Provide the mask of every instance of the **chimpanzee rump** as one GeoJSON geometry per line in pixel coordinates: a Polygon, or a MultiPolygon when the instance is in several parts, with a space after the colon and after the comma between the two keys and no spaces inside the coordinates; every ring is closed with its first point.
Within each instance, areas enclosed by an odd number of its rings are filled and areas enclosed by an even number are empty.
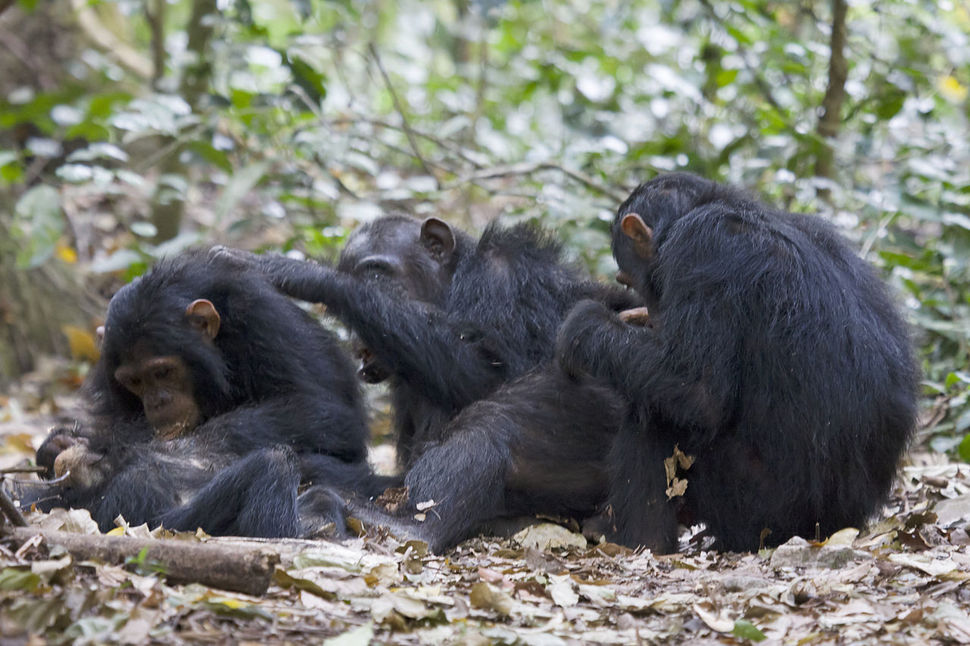
{"type": "Polygon", "coordinates": [[[675,550],[678,498],[668,502],[663,461],[677,446],[696,460],[686,473],[687,487],[679,512],[708,526],[721,549],[748,550],[782,542],[793,535],[812,536],[863,524],[886,495],[915,425],[918,373],[907,328],[880,280],[828,223],[817,217],[772,210],[738,191],[688,174],[671,174],[643,183],[619,209],[613,227],[613,252],[621,271],[618,277],[642,295],[650,314],[647,326],[631,326],[597,302],[579,303],[563,324],[557,342],[558,361],[569,374],[599,377],[622,393],[629,405],[626,420],[613,445],[610,505],[615,516],[615,539],[627,545],[644,545],[663,552],[675,550]]]}
{"type": "Polygon", "coordinates": [[[410,504],[403,516],[394,517],[358,500],[350,505],[353,514],[427,540],[433,549],[442,549],[466,537],[490,521],[514,514],[546,513],[582,517],[595,513],[607,492],[605,461],[611,435],[619,426],[621,408],[614,392],[587,379],[567,379],[551,366],[556,329],[571,306],[583,298],[593,298],[614,310],[638,305],[635,295],[593,283],[562,262],[560,245],[534,226],[488,227],[478,242],[434,217],[423,221],[389,215],[354,231],[335,269],[280,257],[251,259],[285,294],[322,304],[349,327],[363,347],[361,373],[368,381],[390,380],[396,422],[398,451],[410,504]],[[433,500],[436,505],[423,524],[408,521],[416,503],[433,500]]]}
{"type": "Polygon", "coordinates": [[[56,430],[37,451],[37,460],[52,475],[68,474],[54,498],[41,506],[61,504],[87,508],[104,531],[120,513],[131,523],[161,523],[176,529],[203,528],[211,533],[265,536],[297,535],[301,532],[296,501],[298,483],[316,480],[325,471],[328,486],[357,487],[373,478],[366,463],[366,419],[353,366],[332,335],[254,272],[246,272],[206,251],[197,251],[159,262],[149,273],[119,291],[109,305],[101,356],[84,388],[94,422],[80,433],[56,430]]]}

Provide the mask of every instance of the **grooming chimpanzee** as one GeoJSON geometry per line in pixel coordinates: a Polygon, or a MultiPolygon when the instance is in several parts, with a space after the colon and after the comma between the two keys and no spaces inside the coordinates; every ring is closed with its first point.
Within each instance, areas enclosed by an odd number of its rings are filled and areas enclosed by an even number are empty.
{"type": "Polygon", "coordinates": [[[597,302],[582,302],[572,311],[558,334],[557,359],[568,373],[602,378],[622,393],[630,405],[625,423],[615,440],[611,458],[613,469],[610,499],[618,542],[667,552],[676,549],[677,510],[707,525],[722,550],[751,550],[799,535],[809,537],[864,523],[887,493],[915,423],[918,377],[907,329],[881,281],[830,225],[818,217],[774,211],[738,191],[688,174],[671,174],[642,184],[619,209],[613,228],[613,252],[621,271],[617,278],[634,288],[644,299],[650,315],[646,325],[630,325],[597,302]],[[680,503],[667,500],[664,461],[676,447],[696,459],[686,472],[687,489],[680,503]]]}
{"type": "Polygon", "coordinates": [[[56,430],[37,451],[37,462],[55,476],[68,475],[58,488],[58,503],[87,508],[104,531],[120,513],[131,523],[163,523],[174,530],[202,528],[211,533],[268,536],[299,534],[296,501],[297,486],[326,472],[326,484],[342,488],[362,487],[372,478],[366,462],[366,418],[352,364],[337,344],[336,338],[254,272],[246,272],[206,252],[193,252],[159,263],[149,273],[117,292],[109,306],[100,358],[85,386],[92,408],[93,425],[79,435],[56,430]]]}
{"type": "Polygon", "coordinates": [[[608,483],[604,462],[611,434],[618,429],[622,408],[614,391],[587,379],[568,379],[551,366],[556,330],[570,308],[581,299],[593,298],[609,309],[624,309],[640,303],[634,295],[593,283],[562,262],[560,245],[533,226],[488,227],[478,242],[435,217],[422,221],[389,215],[353,232],[335,269],[281,257],[251,258],[285,294],[322,304],[351,329],[362,347],[362,378],[373,382],[389,378],[395,414],[398,452],[408,493],[408,510],[402,515],[387,515],[374,506],[351,502],[351,514],[426,540],[434,550],[447,547],[491,521],[508,516],[540,513],[579,517],[591,515],[605,498],[608,483]],[[423,524],[411,520],[415,503],[435,502],[423,524]]]}

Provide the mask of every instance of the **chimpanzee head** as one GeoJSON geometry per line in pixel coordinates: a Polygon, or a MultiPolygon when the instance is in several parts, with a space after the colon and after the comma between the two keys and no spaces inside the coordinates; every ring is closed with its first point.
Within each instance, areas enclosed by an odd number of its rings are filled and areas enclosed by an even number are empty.
{"type": "Polygon", "coordinates": [[[404,216],[386,216],[360,227],[351,234],[340,256],[338,269],[389,290],[396,291],[411,300],[417,300],[440,306],[446,297],[457,262],[456,250],[460,234],[439,218],[428,218],[423,221],[404,216]]]}
{"type": "Polygon", "coordinates": [[[660,176],[640,185],[619,208],[612,227],[612,251],[619,268],[617,281],[636,290],[644,297],[649,307],[655,305],[659,294],[653,279],[657,252],[670,226],[678,219],[709,200],[717,185],[710,181],[687,173],[676,173],[660,176]]]}
{"type": "MultiPolygon", "coordinates": [[[[350,236],[340,256],[338,269],[409,300],[424,302],[436,306],[444,306],[456,266],[467,242],[463,233],[455,230],[442,220],[431,217],[422,221],[404,216],[391,215],[381,218],[358,228],[350,236]]],[[[357,373],[366,383],[379,383],[391,375],[356,337],[353,344],[355,353],[362,363],[357,373]]]]}
{"type": "Polygon", "coordinates": [[[101,360],[96,368],[92,387],[100,413],[132,419],[143,415],[158,437],[169,439],[192,430],[231,397],[226,363],[216,343],[223,321],[212,300],[200,296],[206,289],[204,275],[187,276],[186,262],[164,261],[147,274],[121,289],[111,300],[103,333],[101,360]]]}

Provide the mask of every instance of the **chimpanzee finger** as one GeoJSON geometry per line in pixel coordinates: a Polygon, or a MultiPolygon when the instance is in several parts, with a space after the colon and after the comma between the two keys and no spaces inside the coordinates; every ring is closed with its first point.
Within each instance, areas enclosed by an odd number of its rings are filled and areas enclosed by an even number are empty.
{"type": "Polygon", "coordinates": [[[211,247],[208,253],[209,260],[223,264],[236,269],[246,269],[258,265],[260,261],[260,257],[254,253],[240,249],[219,245],[211,247]]]}
{"type": "Polygon", "coordinates": [[[648,308],[644,307],[638,307],[622,311],[618,315],[620,320],[628,324],[636,326],[646,326],[650,324],[650,320],[648,308]]]}

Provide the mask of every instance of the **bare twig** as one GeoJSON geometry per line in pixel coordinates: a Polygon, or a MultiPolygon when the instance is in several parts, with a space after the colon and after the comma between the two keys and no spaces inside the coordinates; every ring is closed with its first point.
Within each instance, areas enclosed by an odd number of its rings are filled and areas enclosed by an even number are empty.
{"type": "MultiPolygon", "coordinates": [[[[775,98],[772,91],[771,86],[762,76],[758,71],[758,67],[751,63],[746,50],[742,46],[739,41],[737,45],[740,58],[748,72],[752,77],[759,91],[767,102],[780,116],[784,117],[786,113],[782,107],[775,98]]],[[[710,0],[700,0],[700,4],[704,7],[706,11],[713,20],[719,21],[719,18],[710,0]]]]}
{"type": "Polygon", "coordinates": [[[88,4],[87,0],[72,0],[72,6],[78,19],[78,23],[90,40],[107,54],[115,59],[119,64],[130,72],[143,78],[152,78],[152,64],[136,50],[125,43],[106,27],[97,14],[88,4]]]}
{"type": "Polygon", "coordinates": [[[403,129],[415,156],[421,165],[427,175],[431,176],[437,184],[438,180],[421,154],[414,135],[397,94],[385,69],[375,46],[371,43],[369,49],[371,55],[376,64],[379,71],[390,94],[396,109],[402,121],[403,129]]]}
{"type": "Polygon", "coordinates": [[[556,163],[546,161],[544,162],[531,162],[495,167],[479,171],[459,178],[450,186],[444,188],[448,188],[466,183],[473,183],[488,179],[521,175],[527,175],[544,170],[555,170],[595,191],[618,201],[625,200],[626,193],[600,183],[593,178],[579,171],[566,168],[556,163]]]}
{"type": "Polygon", "coordinates": [[[35,466],[21,466],[17,467],[11,467],[0,469],[0,476],[10,474],[33,473],[42,473],[46,471],[45,467],[35,466]]]}
{"type": "MultiPolygon", "coordinates": [[[[410,132],[417,137],[424,139],[456,155],[463,161],[477,168],[483,168],[482,164],[469,156],[459,146],[432,134],[410,127],[410,132]]],[[[364,123],[374,126],[400,131],[407,132],[406,128],[400,124],[396,124],[380,119],[372,118],[361,115],[355,115],[351,117],[341,117],[327,121],[330,125],[335,126],[353,125],[359,123],[364,123]]]]}
{"type": "Polygon", "coordinates": [[[18,527],[26,527],[27,523],[17,507],[10,499],[4,491],[0,487],[0,510],[7,519],[14,525],[18,527]]]}

